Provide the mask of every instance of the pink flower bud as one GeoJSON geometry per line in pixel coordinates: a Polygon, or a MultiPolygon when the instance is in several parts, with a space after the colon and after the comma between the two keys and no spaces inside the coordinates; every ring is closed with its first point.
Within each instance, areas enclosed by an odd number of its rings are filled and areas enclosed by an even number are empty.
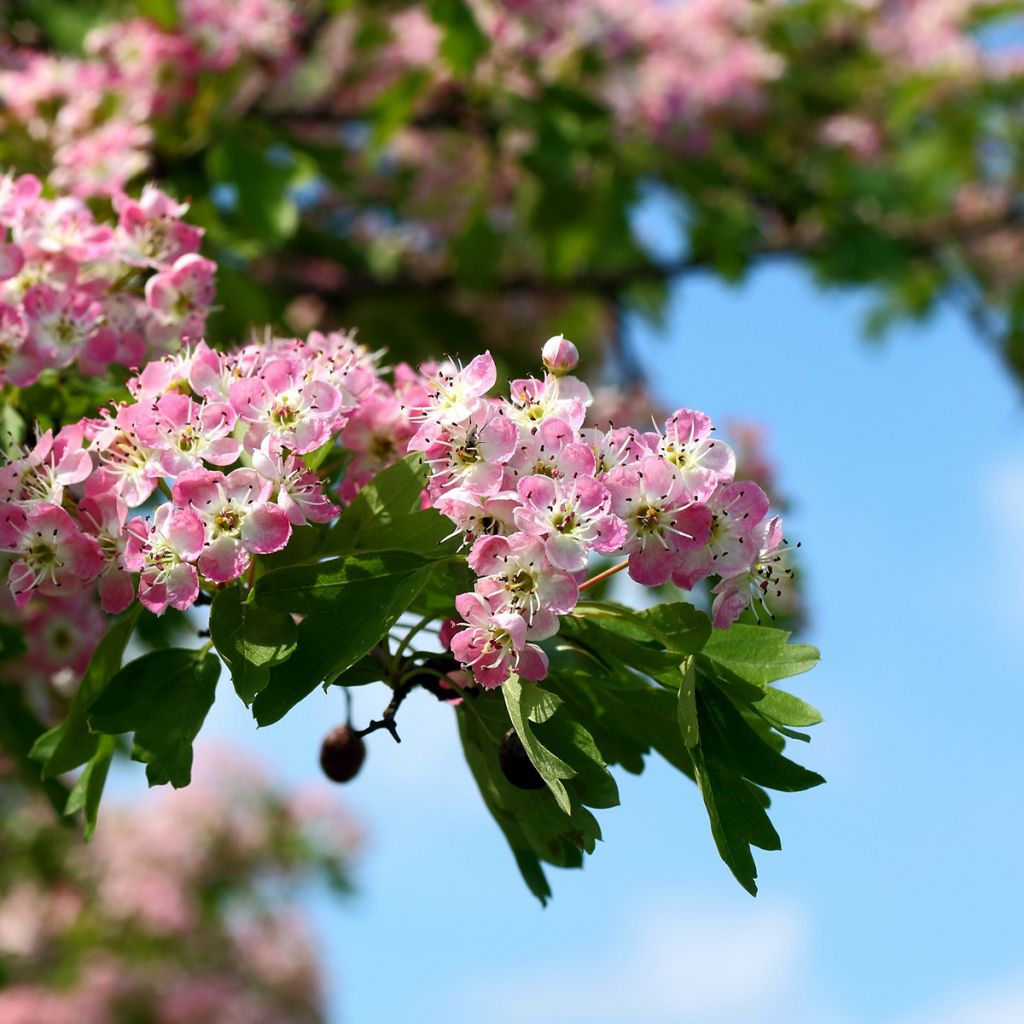
{"type": "Polygon", "coordinates": [[[549,338],[542,348],[542,358],[545,368],[550,372],[556,375],[562,375],[570,372],[575,369],[579,361],[579,354],[576,346],[562,335],[549,338]]]}

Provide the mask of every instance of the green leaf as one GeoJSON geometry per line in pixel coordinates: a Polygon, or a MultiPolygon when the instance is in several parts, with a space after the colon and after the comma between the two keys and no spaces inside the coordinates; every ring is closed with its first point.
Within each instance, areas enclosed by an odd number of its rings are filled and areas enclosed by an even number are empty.
{"type": "Polygon", "coordinates": [[[179,20],[177,8],[175,0],[135,0],[139,13],[155,22],[161,27],[167,29],[173,29],[177,27],[179,20]]]}
{"type": "Polygon", "coordinates": [[[489,40],[480,28],[470,6],[463,0],[428,0],[429,15],[442,31],[440,53],[457,76],[470,75],[478,61],[489,51],[489,40]]]}
{"type": "Polygon", "coordinates": [[[210,634],[218,652],[229,668],[235,690],[247,706],[269,681],[271,668],[286,661],[295,650],[297,642],[296,626],[291,614],[259,606],[252,601],[246,601],[240,587],[234,586],[216,593],[210,612],[210,634]]]}
{"type": "Polygon", "coordinates": [[[360,490],[353,502],[344,509],[332,529],[327,532],[323,543],[322,552],[324,556],[387,549],[400,549],[435,558],[449,557],[458,551],[459,541],[451,537],[453,530],[452,522],[433,509],[421,509],[421,498],[427,478],[426,468],[419,454],[412,454],[384,470],[360,490]],[[445,538],[451,538],[448,543],[442,543],[445,538]]]}
{"type": "Polygon", "coordinates": [[[44,727],[28,703],[20,686],[0,682],[0,750],[9,756],[19,777],[30,788],[41,789],[57,813],[62,813],[68,796],[68,789],[55,779],[40,780],[38,767],[30,756],[30,752],[44,733],[44,727]]]}
{"type": "Polygon", "coordinates": [[[637,618],[673,652],[688,655],[695,655],[704,648],[712,634],[711,623],[707,615],[687,602],[674,602],[665,604],[659,604],[637,613],[637,618]]]}
{"type": "Polygon", "coordinates": [[[817,648],[806,644],[788,644],[789,632],[762,626],[755,626],[737,623],[724,630],[715,630],[701,652],[701,660],[710,664],[712,670],[722,670],[738,679],[762,688],[777,680],[803,673],[814,667],[820,656],[817,648]]]}
{"type": "Polygon", "coordinates": [[[431,80],[431,74],[423,69],[417,69],[403,75],[390,86],[376,94],[370,112],[372,117],[371,144],[372,149],[379,149],[387,143],[391,137],[411,120],[418,102],[431,80]]]}
{"type": "Polygon", "coordinates": [[[64,810],[64,814],[70,816],[82,810],[84,821],[84,837],[87,842],[91,839],[95,829],[101,799],[109,769],[116,746],[116,740],[110,736],[101,736],[96,751],[89,761],[70,792],[64,810]]]}
{"type": "Polygon", "coordinates": [[[236,214],[251,235],[267,243],[279,244],[294,235],[299,223],[299,210],[291,191],[298,178],[297,169],[286,161],[271,158],[273,140],[257,131],[249,121],[225,131],[208,152],[207,167],[213,183],[231,186],[237,190],[236,214]]]}
{"type": "Polygon", "coordinates": [[[682,657],[678,652],[668,651],[663,643],[652,639],[632,639],[633,636],[651,636],[645,628],[638,633],[635,627],[636,618],[608,612],[604,608],[592,612],[593,605],[588,605],[582,612],[577,608],[573,615],[562,618],[560,628],[561,634],[599,655],[610,656],[631,668],[659,678],[663,676],[668,678],[677,673],[682,657]]]}
{"type": "Polygon", "coordinates": [[[137,603],[111,626],[95,649],[64,721],[44,735],[33,748],[31,756],[43,762],[42,778],[51,778],[86,763],[97,754],[101,738],[90,731],[87,720],[90,712],[121,667],[124,653],[133,633],[141,608],[137,603]]]}
{"type": "Polygon", "coordinates": [[[755,708],[756,712],[769,720],[772,724],[803,727],[809,727],[823,722],[823,717],[817,709],[791,694],[773,687],[767,687],[762,698],[757,701],[755,708]]]}
{"type": "Polygon", "coordinates": [[[214,700],[216,684],[220,671],[220,661],[211,651],[172,649],[145,654],[120,670],[93,705],[88,721],[91,728],[109,735],[134,732],[133,758],[147,764],[147,778],[150,785],[169,783],[178,789],[191,781],[192,745],[214,700]]]}
{"type": "Polygon", "coordinates": [[[714,841],[721,857],[743,887],[752,895],[757,895],[756,867],[750,847],[756,845],[764,849],[780,849],[782,844],[753,788],[721,761],[707,760],[703,751],[699,745],[692,752],[696,780],[707,811],[714,841]]]}
{"type": "Polygon", "coordinates": [[[21,656],[26,650],[26,646],[23,631],[11,625],[4,623],[0,623],[0,661],[21,656]]]}
{"type": "Polygon", "coordinates": [[[502,776],[498,767],[498,740],[493,731],[489,732],[480,714],[460,706],[457,712],[459,730],[465,756],[485,804],[506,837],[522,876],[532,894],[545,906],[552,893],[538,855],[528,839],[515,811],[516,798],[512,792],[512,788],[502,776]]]}
{"type": "Polygon", "coordinates": [[[687,749],[691,751],[698,745],[700,737],[696,694],[697,682],[697,677],[692,658],[688,658],[681,668],[681,682],[678,694],[678,706],[677,711],[680,730],[687,749]]]}
{"type": "Polygon", "coordinates": [[[529,684],[524,688],[517,676],[511,675],[502,686],[502,691],[511,721],[531,761],[544,780],[562,811],[568,815],[572,810],[570,798],[563,781],[576,775],[572,768],[542,745],[529,727],[529,722],[541,723],[547,721],[555,712],[560,701],[556,696],[535,685],[529,684]]]}
{"type": "Polygon", "coordinates": [[[786,758],[767,743],[748,723],[728,698],[713,686],[703,688],[702,695],[707,717],[701,724],[701,735],[706,738],[708,729],[713,728],[716,732],[729,764],[746,778],[758,785],[785,792],[801,791],[823,784],[824,778],[786,758]]]}
{"type": "Polygon", "coordinates": [[[298,628],[296,650],[288,660],[272,668],[269,682],[253,701],[253,713],[259,725],[274,723],[322,682],[329,682],[359,661],[387,634],[421,591],[433,566],[430,560],[409,551],[382,551],[331,560],[314,566],[291,567],[268,573],[257,582],[251,599],[259,608],[305,615],[298,628]]]}

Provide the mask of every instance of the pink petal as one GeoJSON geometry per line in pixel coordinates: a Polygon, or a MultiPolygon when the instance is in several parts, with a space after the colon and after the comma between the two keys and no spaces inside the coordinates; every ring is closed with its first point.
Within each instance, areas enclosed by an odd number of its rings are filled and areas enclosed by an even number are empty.
{"type": "Polygon", "coordinates": [[[242,541],[249,550],[259,554],[269,554],[280,550],[285,547],[291,535],[291,524],[285,511],[277,505],[265,504],[256,508],[246,516],[242,524],[241,535],[242,541]]]}

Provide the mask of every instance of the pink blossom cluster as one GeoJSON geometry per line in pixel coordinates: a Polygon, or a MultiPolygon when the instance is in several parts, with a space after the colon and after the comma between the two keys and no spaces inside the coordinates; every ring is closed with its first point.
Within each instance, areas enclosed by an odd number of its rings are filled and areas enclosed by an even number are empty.
{"type": "Polygon", "coordinates": [[[196,95],[202,74],[231,75],[236,81],[248,74],[273,81],[287,74],[296,57],[296,34],[304,21],[294,0],[178,0],[179,28],[166,29],[145,18],[106,23],[90,32],[85,42],[86,57],[58,57],[25,49],[0,54],[0,129],[11,144],[49,162],[51,183],[78,196],[114,196],[149,166],[156,119],[169,117],[196,95]]]}
{"type": "Polygon", "coordinates": [[[63,370],[74,365],[84,375],[101,375],[114,363],[136,367],[150,351],[168,351],[189,336],[201,336],[214,294],[215,264],[198,254],[203,231],[182,221],[188,204],[178,203],[153,186],[147,186],[137,200],[120,193],[114,197],[115,224],[99,222],[85,203],[75,197],[44,198],[40,181],[32,175],[0,177],[0,385],[29,386],[47,369],[63,370]]]}
{"type": "Polygon", "coordinates": [[[623,559],[632,579],[646,587],[674,583],[685,590],[715,576],[714,625],[724,628],[776,579],[782,541],[780,522],[758,484],[734,480],[736,457],[703,413],[682,408],[667,418],[662,431],[584,426],[592,394],[571,372],[579,359],[574,345],[559,335],[543,346],[544,377],[512,380],[507,398],[488,397],[498,374],[489,352],[461,367],[449,361],[395,369],[392,384],[383,380],[375,357],[346,334],[312,333],[306,341],[273,339],[227,354],[202,344],[149,364],[128,383],[132,399],[38,440],[30,451],[0,468],[0,551],[7,552],[9,589],[16,606],[73,595],[96,584],[103,610],[116,614],[137,599],[152,612],[191,607],[203,586],[214,590],[246,574],[256,557],[282,550],[296,525],[329,523],[339,511],[324,491],[336,439],[347,462],[337,490],[346,503],[381,470],[408,452],[421,452],[431,472],[424,501],[447,516],[471,544],[467,561],[478,577],[475,589],[454,599],[464,624],[450,639],[452,651],[483,686],[499,686],[513,669],[526,679],[544,678],[547,661],[537,642],[553,635],[576,604],[592,555],[623,559]],[[325,473],[314,472],[305,459],[315,453],[328,458],[325,473]]]}
{"type": "Polygon", "coordinates": [[[30,451],[0,468],[0,551],[9,552],[8,584],[17,606],[24,606],[37,594],[60,597],[96,583],[103,609],[113,614],[128,607],[137,595],[144,607],[158,614],[170,606],[183,611],[196,601],[201,585],[221,586],[245,574],[255,556],[277,552],[286,546],[294,526],[331,521],[338,511],[303,458],[329,442],[347,426],[349,413],[372,398],[379,378],[373,357],[347,334],[312,334],[307,341],[275,339],[227,354],[215,352],[204,343],[149,364],[127,384],[133,398],[52,434],[45,431],[30,451]],[[165,498],[150,514],[137,514],[143,505],[165,498]]]}
{"type": "Polygon", "coordinates": [[[464,367],[448,362],[423,368],[428,400],[415,414],[420,426],[407,446],[423,453],[430,468],[429,498],[472,542],[467,561],[478,577],[473,591],[457,596],[455,603],[463,622],[445,632],[452,652],[483,686],[499,686],[513,672],[526,679],[542,679],[547,673],[546,656],[537,643],[557,633],[560,618],[575,608],[593,555],[623,559],[631,579],[650,588],[671,582],[685,590],[715,576],[713,620],[720,629],[734,621],[774,575],[782,541],[780,519],[769,514],[769,499],[757,484],[734,480],[736,457],[728,445],[714,437],[712,423],[704,413],[682,408],[667,418],[662,431],[584,426],[592,395],[585,384],[570,373],[578,361],[575,346],[559,335],[544,346],[545,377],[512,380],[508,397],[490,398],[497,371],[489,353],[477,357],[464,367]]]}
{"type": "Polygon", "coordinates": [[[341,806],[321,792],[283,790],[257,763],[230,750],[199,747],[194,782],[188,789],[164,792],[144,804],[105,808],[93,843],[85,847],[55,821],[49,808],[29,801],[0,775],[5,811],[0,834],[7,870],[0,872],[0,961],[6,981],[0,996],[0,1019],[6,1024],[101,1024],[141,1015],[157,1024],[309,1024],[321,1020],[322,982],[311,934],[285,885],[304,882],[321,869],[340,874],[360,842],[360,832],[341,806]]]}

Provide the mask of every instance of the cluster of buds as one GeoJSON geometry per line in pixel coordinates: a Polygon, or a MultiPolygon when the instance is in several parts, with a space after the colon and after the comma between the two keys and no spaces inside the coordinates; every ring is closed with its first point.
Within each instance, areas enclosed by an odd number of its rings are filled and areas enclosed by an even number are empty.
{"type": "Polygon", "coordinates": [[[652,588],[671,582],[686,590],[714,576],[713,623],[724,628],[777,582],[782,539],[779,518],[769,514],[769,500],[758,484],[734,480],[736,459],[704,414],[682,408],[667,419],[662,431],[585,426],[591,391],[573,373],[579,353],[564,337],[551,338],[543,348],[544,377],[512,380],[508,397],[489,397],[498,373],[489,352],[461,367],[449,361],[394,369],[393,384],[383,380],[375,357],[347,334],[314,332],[307,340],[270,339],[226,354],[202,344],[151,363],[127,383],[132,399],[52,434],[42,433],[31,450],[0,469],[0,551],[9,552],[8,588],[20,608],[37,595],[58,599],[96,583],[103,610],[117,614],[137,599],[153,613],[191,607],[203,587],[215,589],[244,576],[256,557],[284,549],[296,525],[329,523],[340,511],[325,491],[339,460],[328,458],[324,472],[312,470],[305,457],[339,440],[346,466],[337,494],[347,502],[379,471],[409,452],[421,452],[430,472],[424,503],[446,515],[469,545],[468,563],[478,577],[474,590],[454,598],[463,622],[444,631],[451,651],[483,686],[498,686],[514,671],[527,680],[546,676],[547,662],[538,642],[554,635],[585,589],[592,555],[617,558],[635,582],[652,588]]]}
{"type": "Polygon", "coordinates": [[[188,208],[149,186],[137,200],[119,194],[114,200],[116,224],[99,223],[84,202],[73,197],[43,198],[41,181],[30,175],[0,177],[0,385],[29,386],[46,370],[74,366],[85,375],[102,375],[112,362],[130,367],[140,365],[149,351],[168,351],[179,346],[183,338],[201,336],[214,295],[215,263],[198,255],[202,232],[181,219],[188,208]]]}

